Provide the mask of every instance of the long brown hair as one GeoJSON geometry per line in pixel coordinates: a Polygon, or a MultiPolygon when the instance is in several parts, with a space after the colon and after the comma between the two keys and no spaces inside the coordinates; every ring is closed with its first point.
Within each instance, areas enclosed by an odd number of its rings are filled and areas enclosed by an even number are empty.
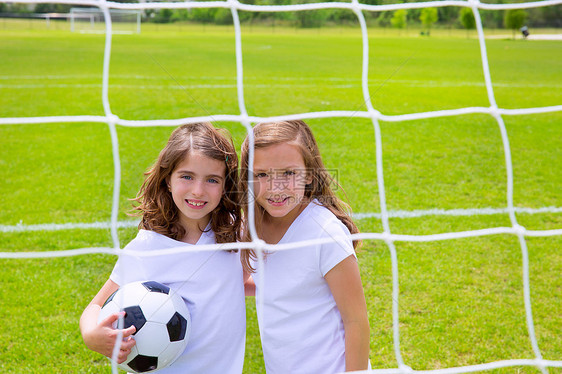
{"type": "Polygon", "coordinates": [[[181,225],[179,211],[168,188],[167,179],[179,164],[188,156],[191,151],[197,151],[208,157],[225,163],[226,167],[224,193],[219,204],[211,213],[210,225],[215,235],[216,243],[236,242],[240,239],[241,225],[241,201],[239,192],[238,159],[231,137],[227,132],[217,129],[211,123],[195,123],[180,126],[173,131],[166,145],[159,155],[158,159],[145,174],[145,179],[135,199],[139,205],[132,210],[142,217],[138,227],[156,232],[176,240],[180,240],[186,235],[186,229],[181,225]]]}
{"type": "MultiPolygon", "coordinates": [[[[317,143],[309,126],[302,120],[261,123],[253,127],[254,143],[254,150],[282,143],[288,143],[298,147],[303,158],[307,172],[311,174],[312,182],[306,186],[304,197],[311,201],[315,199],[323,206],[330,210],[349,230],[351,234],[360,232],[351,218],[351,210],[348,204],[339,199],[333,190],[331,185],[335,182],[333,178],[326,169],[322,160],[317,143]]],[[[245,191],[245,197],[242,201],[244,212],[248,212],[248,198],[252,198],[248,192],[249,154],[249,140],[247,136],[242,145],[241,158],[241,170],[240,175],[241,191],[245,191]]],[[[250,263],[250,258],[256,259],[256,253],[252,250],[244,250],[241,255],[244,268],[250,272],[254,271],[250,263]]],[[[256,228],[259,229],[260,221],[259,217],[263,217],[264,209],[255,203],[256,228]]],[[[247,227],[243,235],[244,241],[251,241],[250,233],[247,227]]],[[[353,241],[354,248],[358,247],[360,241],[353,241]]]]}

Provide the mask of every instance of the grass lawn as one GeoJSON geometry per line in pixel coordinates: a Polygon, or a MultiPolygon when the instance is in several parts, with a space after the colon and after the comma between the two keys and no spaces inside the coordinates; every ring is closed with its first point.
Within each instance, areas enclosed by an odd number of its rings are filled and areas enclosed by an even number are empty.
{"type": "MultiPolygon", "coordinates": [[[[522,253],[518,238],[510,234],[422,243],[396,242],[400,288],[400,349],[406,364],[417,370],[471,365],[501,360],[535,358],[527,332],[523,294],[522,253]]],[[[110,220],[113,183],[111,140],[107,125],[92,123],[0,125],[0,252],[61,250],[112,245],[108,229],[19,230],[17,226],[106,222],[110,220]]],[[[389,220],[392,234],[424,235],[511,226],[506,207],[506,167],[499,126],[490,115],[465,115],[404,122],[380,122],[386,203],[391,212],[459,211],[463,214],[396,214],[389,220]]],[[[238,113],[233,27],[143,25],[142,34],[113,35],[109,95],[112,112],[121,118],[134,120],[163,119],[238,113]]],[[[115,258],[106,254],[50,259],[0,259],[0,358],[0,371],[12,373],[110,372],[108,360],[84,347],[78,329],[79,315],[110,274],[115,258]]],[[[249,115],[263,116],[331,110],[366,110],[361,87],[361,34],[358,28],[307,30],[242,26],[244,97],[249,115]]],[[[47,30],[41,24],[2,21],[0,32],[0,118],[66,115],[102,115],[101,86],[104,35],[71,33],[58,22],[47,30]]],[[[483,76],[478,41],[463,31],[433,31],[429,37],[370,28],[369,87],[374,108],[390,115],[489,105],[483,76]]],[[[531,213],[517,212],[517,221],[528,230],[562,229],[562,146],[562,112],[535,115],[504,116],[513,164],[515,207],[531,209],[531,213]]],[[[496,102],[500,108],[523,108],[562,104],[562,42],[491,39],[486,42],[496,102]]],[[[373,124],[368,120],[353,117],[309,120],[327,165],[343,188],[340,192],[357,213],[380,213],[373,124]]],[[[543,358],[562,361],[562,237],[528,237],[531,294],[536,334],[543,358]]],[[[367,299],[371,329],[371,361],[374,369],[397,367],[392,332],[392,278],[390,251],[384,242],[367,239],[358,254],[367,299]]],[[[172,131],[172,127],[118,128],[122,176],[119,220],[132,222],[126,214],[147,170],[172,131]]],[[[248,321],[245,373],[264,373],[253,299],[247,299],[248,321]]],[[[380,218],[358,219],[361,232],[383,232],[380,218]]],[[[229,128],[238,146],[246,134],[242,124],[221,122],[216,126],[229,128]]],[[[492,371],[496,373],[539,373],[538,368],[514,367],[492,371]]],[[[134,226],[119,230],[121,247],[136,235],[134,226]]],[[[562,373],[561,368],[550,368],[549,373],[562,373]]]]}

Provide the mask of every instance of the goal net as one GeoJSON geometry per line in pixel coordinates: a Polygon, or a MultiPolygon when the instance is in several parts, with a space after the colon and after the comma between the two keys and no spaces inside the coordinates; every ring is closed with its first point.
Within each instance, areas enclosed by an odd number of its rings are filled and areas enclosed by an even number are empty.
{"type": "MultiPolygon", "coordinates": [[[[73,32],[98,33],[103,33],[107,30],[103,12],[100,8],[91,7],[87,8],[83,7],[72,7],[69,14],[70,30],[73,32]]],[[[133,9],[110,9],[109,13],[112,23],[112,32],[115,34],[129,34],[141,32],[141,11],[133,9]]]]}
{"type": "MultiPolygon", "coordinates": [[[[529,238],[562,237],[562,228],[530,230],[519,223],[513,199],[514,176],[511,147],[504,120],[506,116],[536,115],[562,112],[562,105],[509,109],[498,107],[488,61],[487,46],[480,15],[481,10],[507,10],[561,5],[562,0],[548,0],[537,2],[494,4],[482,3],[477,0],[463,1],[450,0],[380,5],[363,4],[356,0],[347,3],[341,2],[313,3],[294,5],[248,5],[235,0],[223,2],[172,2],[168,3],[150,2],[141,3],[89,2],[99,6],[98,10],[74,9],[73,30],[107,30],[101,87],[104,114],[78,116],[0,117],[0,125],[22,125],[56,123],[77,123],[86,122],[108,124],[113,154],[114,181],[112,201],[111,218],[107,225],[111,229],[112,246],[99,248],[95,246],[56,251],[24,252],[0,251],[0,259],[12,259],[49,258],[104,253],[118,256],[124,253],[117,232],[123,224],[118,219],[120,204],[121,164],[117,127],[137,128],[142,127],[173,126],[202,121],[240,123],[250,135],[250,160],[253,156],[251,130],[254,123],[276,120],[339,118],[362,118],[372,122],[376,152],[376,182],[380,212],[373,216],[379,220],[383,230],[352,235],[353,239],[383,242],[390,253],[392,280],[392,298],[386,301],[392,305],[392,320],[389,325],[393,332],[393,349],[397,364],[395,368],[371,370],[378,373],[414,373],[404,357],[401,342],[399,265],[396,242],[431,243],[449,240],[495,236],[509,236],[514,238],[522,254],[521,270],[523,281],[525,327],[534,356],[442,369],[435,369],[435,373],[462,373],[529,366],[547,374],[551,368],[562,368],[562,355],[550,360],[544,358],[536,337],[531,294],[529,257],[527,245],[529,238]],[[506,197],[504,211],[509,215],[509,224],[500,227],[422,235],[407,235],[392,231],[389,222],[393,213],[387,209],[383,145],[380,122],[399,122],[460,116],[468,114],[483,114],[493,119],[499,130],[506,172],[506,197]],[[163,7],[175,9],[224,8],[231,11],[234,27],[237,102],[239,111],[231,114],[210,114],[206,116],[171,119],[131,120],[117,117],[110,107],[109,86],[112,33],[124,24],[136,33],[140,31],[140,12],[147,9],[158,9],[163,7]],[[361,31],[362,44],[361,85],[366,110],[319,111],[303,113],[291,113],[273,117],[249,115],[244,98],[244,73],[242,39],[239,12],[296,12],[316,10],[327,8],[351,10],[357,18],[361,31]],[[470,8],[474,15],[482,64],[483,82],[487,94],[488,106],[468,107],[395,115],[383,113],[373,105],[372,89],[369,85],[369,35],[364,13],[447,6],[470,8]],[[116,21],[121,14],[127,21],[116,21]]],[[[252,202],[250,203],[248,228],[252,234],[252,241],[244,244],[236,243],[218,246],[201,246],[198,250],[222,250],[242,247],[259,251],[280,249],[273,245],[267,245],[256,236],[252,202]]],[[[29,227],[18,225],[4,230],[51,230],[52,226],[29,227]]],[[[297,242],[283,245],[283,249],[302,248],[311,243],[297,242]]],[[[62,227],[66,230],[88,226],[77,224],[62,227]]],[[[179,248],[166,251],[167,255],[186,250],[179,248]]],[[[143,253],[148,257],[158,255],[158,250],[143,253]]]]}

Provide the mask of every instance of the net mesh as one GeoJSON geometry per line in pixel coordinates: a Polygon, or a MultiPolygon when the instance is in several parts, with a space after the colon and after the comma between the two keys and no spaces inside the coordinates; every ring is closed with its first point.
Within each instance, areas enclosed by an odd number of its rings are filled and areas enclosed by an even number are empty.
{"type": "MultiPolygon", "coordinates": [[[[562,367],[562,360],[544,360],[535,334],[530,293],[529,268],[527,237],[545,237],[562,235],[562,229],[542,230],[529,230],[518,223],[516,216],[517,209],[513,203],[513,171],[510,145],[503,116],[527,115],[562,111],[562,105],[512,109],[499,108],[496,102],[490,72],[480,10],[506,10],[553,6],[562,4],[562,0],[549,0],[534,2],[502,4],[485,4],[477,0],[459,1],[435,1],[381,5],[370,5],[354,0],[349,3],[338,2],[272,6],[243,4],[236,0],[199,2],[175,2],[117,3],[105,1],[68,1],[60,0],[49,2],[96,7],[103,13],[105,21],[105,42],[102,85],[103,116],[64,116],[0,118],[0,125],[81,122],[105,123],[109,126],[113,151],[114,175],[113,199],[110,225],[113,247],[81,248],[62,251],[28,252],[0,252],[0,258],[35,258],[59,257],[98,253],[121,255],[126,254],[127,250],[122,250],[118,236],[118,229],[124,225],[117,219],[120,195],[121,171],[117,126],[135,127],[172,126],[203,121],[221,121],[240,122],[249,133],[249,166],[253,165],[253,150],[252,123],[282,120],[350,117],[371,119],[374,128],[376,148],[376,171],[381,212],[375,215],[382,221],[383,231],[379,233],[363,233],[352,235],[353,239],[384,241],[390,251],[392,271],[392,310],[394,351],[398,368],[371,370],[378,373],[407,373],[414,372],[403,360],[400,345],[398,263],[395,242],[427,242],[505,234],[516,236],[521,247],[525,311],[528,334],[535,357],[531,359],[513,359],[468,366],[415,372],[450,373],[462,373],[521,366],[533,366],[546,374],[549,367],[562,367]],[[503,211],[508,213],[511,225],[507,227],[495,227],[477,230],[426,235],[402,235],[391,232],[389,222],[391,215],[386,204],[383,164],[382,140],[379,121],[396,122],[471,114],[486,114],[494,118],[500,130],[507,174],[506,207],[503,211]],[[213,114],[207,116],[171,119],[136,121],[119,118],[112,112],[108,94],[109,67],[111,54],[113,25],[109,10],[226,8],[231,10],[234,24],[237,80],[237,94],[239,114],[213,114]],[[354,12],[360,25],[362,37],[362,91],[366,110],[308,112],[270,117],[249,116],[244,99],[242,40],[238,11],[259,12],[280,12],[314,10],[320,9],[347,9],[354,12]],[[373,107],[368,84],[369,50],[368,29],[363,12],[379,12],[396,10],[448,6],[471,8],[475,18],[484,77],[489,107],[473,107],[396,115],[385,115],[373,107]]],[[[253,202],[249,201],[248,226],[253,241],[244,244],[243,248],[258,250],[258,267],[263,263],[262,251],[292,249],[343,238],[334,238],[277,245],[269,245],[258,238],[255,228],[253,202]]],[[[154,256],[180,253],[185,248],[146,251],[141,256],[154,256]]],[[[220,244],[220,250],[241,248],[241,243],[220,244]]],[[[218,245],[202,245],[197,250],[218,250],[218,245]]],[[[29,0],[18,2],[30,4],[43,2],[29,0]]],[[[258,284],[263,280],[257,279],[258,284]]]]}

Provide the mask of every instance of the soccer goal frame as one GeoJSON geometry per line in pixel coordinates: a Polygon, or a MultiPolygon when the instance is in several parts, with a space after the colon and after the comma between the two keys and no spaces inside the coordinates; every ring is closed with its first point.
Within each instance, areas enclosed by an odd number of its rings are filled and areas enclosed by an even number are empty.
{"type": "MultiPolygon", "coordinates": [[[[80,32],[103,33],[105,30],[105,21],[103,12],[100,8],[92,7],[72,7],[69,14],[70,28],[71,32],[80,32]]],[[[134,33],[141,34],[141,10],[135,9],[109,9],[109,12],[113,26],[112,33],[134,33]]]]}

